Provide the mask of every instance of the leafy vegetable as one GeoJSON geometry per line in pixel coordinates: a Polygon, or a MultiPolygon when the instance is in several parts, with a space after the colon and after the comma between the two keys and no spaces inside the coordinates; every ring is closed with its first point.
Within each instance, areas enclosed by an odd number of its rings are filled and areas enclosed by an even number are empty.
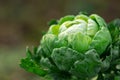
{"type": "MultiPolygon", "coordinates": [[[[28,48],[27,47],[26,55],[27,53],[27,58],[23,59],[21,59],[21,61],[22,65],[21,63],[20,66],[29,72],[31,72],[37,74],[37,75],[42,76],[46,75],[47,71],[43,70],[40,66],[41,65],[38,65],[37,61],[37,57],[33,56],[28,48]],[[35,61],[35,59],[36,59],[36,60],[35,61]]],[[[35,50],[35,49],[34,48],[34,50],[35,50]]],[[[36,52],[35,51],[35,53],[36,53],[36,52]]]]}
{"type": "Polygon", "coordinates": [[[80,14],[75,16],[74,15],[70,15],[63,17],[59,20],[52,20],[49,24],[50,27],[47,33],[43,35],[43,36],[38,47],[34,49],[33,54],[28,48],[27,51],[27,58],[23,59],[21,59],[21,62],[20,66],[26,70],[41,76],[50,75],[55,80],[94,80],[92,79],[99,80],[119,80],[120,78],[120,19],[117,19],[113,21],[108,24],[104,21],[105,20],[96,14],[93,14],[89,16],[88,16],[84,14],[80,14]]]}

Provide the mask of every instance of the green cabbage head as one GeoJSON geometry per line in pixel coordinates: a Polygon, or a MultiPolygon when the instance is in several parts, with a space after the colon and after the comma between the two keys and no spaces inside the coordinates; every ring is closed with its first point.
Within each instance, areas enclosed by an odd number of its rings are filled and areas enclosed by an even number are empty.
{"type": "MultiPolygon", "coordinates": [[[[94,77],[97,76],[103,67],[102,65],[103,65],[101,57],[102,54],[103,56],[105,52],[108,48],[108,47],[111,43],[112,42],[111,35],[107,27],[107,25],[105,21],[99,16],[95,14],[93,14],[89,16],[82,14],[80,14],[76,16],[71,15],[63,17],[59,20],[55,21],[54,19],[50,24],[50,27],[47,33],[44,35],[43,36],[41,40],[40,45],[37,49],[35,47],[34,54],[33,56],[29,50],[27,50],[27,55],[29,56],[25,59],[22,59],[21,62],[22,63],[21,66],[22,67],[27,70],[27,71],[32,72],[41,76],[43,76],[47,74],[51,75],[54,79],[55,80],[89,80],[94,77]]],[[[105,67],[106,69],[106,66],[110,66],[109,65],[105,65],[105,67]]],[[[108,60],[108,59],[106,60],[107,62],[108,60]]],[[[103,62],[106,63],[105,61],[103,62]]]]}
{"type": "Polygon", "coordinates": [[[41,41],[41,47],[43,50],[46,56],[50,56],[55,48],[67,47],[84,54],[87,51],[91,49],[95,49],[100,56],[103,52],[104,52],[106,48],[111,42],[111,36],[109,32],[109,31],[106,26],[107,26],[104,20],[99,16],[95,14],[89,15],[91,16],[88,16],[81,14],[76,16],[69,15],[71,16],[66,16],[62,18],[57,22],[59,23],[53,24],[51,25],[47,33],[47,34],[44,35],[41,41]]]}

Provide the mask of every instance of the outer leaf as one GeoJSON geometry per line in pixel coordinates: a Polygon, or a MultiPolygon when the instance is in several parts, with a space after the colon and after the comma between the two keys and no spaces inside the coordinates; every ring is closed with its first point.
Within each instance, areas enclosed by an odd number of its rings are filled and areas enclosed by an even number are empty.
{"type": "Polygon", "coordinates": [[[45,68],[49,68],[49,69],[54,67],[54,65],[50,62],[51,61],[47,58],[42,57],[40,61],[41,66],[43,66],[45,68]]]}
{"type": "Polygon", "coordinates": [[[102,29],[96,33],[96,34],[93,39],[91,44],[90,45],[90,49],[95,49],[99,54],[100,55],[104,52],[107,47],[111,42],[112,40],[111,41],[111,36],[107,28],[106,27],[102,27],[102,29]]]}
{"type": "Polygon", "coordinates": [[[67,15],[69,16],[62,17],[59,21],[59,25],[60,25],[66,21],[71,21],[75,18],[74,17],[73,15],[67,15]]]}
{"type": "Polygon", "coordinates": [[[77,21],[77,19],[86,21],[87,22],[89,18],[89,17],[83,14],[79,14],[81,15],[77,15],[75,18],[77,21]]]}
{"type": "Polygon", "coordinates": [[[110,67],[110,66],[112,59],[112,55],[108,56],[106,58],[102,63],[101,72],[103,72],[109,69],[110,67]]]}
{"type": "Polygon", "coordinates": [[[40,67],[40,66],[36,64],[37,63],[32,60],[27,58],[25,59],[21,59],[21,63],[20,66],[25,69],[25,70],[29,72],[34,73],[40,76],[45,76],[47,73],[47,71],[46,71],[40,67]]]}
{"type": "Polygon", "coordinates": [[[28,49],[30,48],[26,47],[26,55],[28,59],[31,59],[33,55],[32,56],[32,52],[28,49]]]}
{"type": "Polygon", "coordinates": [[[73,65],[75,61],[79,59],[80,60],[84,59],[83,55],[72,49],[65,47],[60,47],[62,48],[58,48],[54,49],[51,56],[53,60],[59,69],[64,71],[68,71],[73,65]]]}
{"type": "Polygon", "coordinates": [[[113,41],[113,43],[117,41],[118,40],[120,40],[120,19],[116,19],[114,20],[108,24],[108,28],[111,34],[113,41]]]}
{"type": "Polygon", "coordinates": [[[59,25],[51,25],[51,27],[49,29],[48,34],[51,34],[58,35],[59,31],[59,25]]]}
{"type": "MultiPolygon", "coordinates": [[[[21,63],[20,66],[29,72],[35,73],[36,74],[40,76],[43,76],[47,74],[47,71],[41,68],[39,64],[36,62],[38,62],[38,58],[39,56],[36,57],[34,53],[33,56],[31,52],[27,47],[27,53],[26,51],[27,58],[23,59],[21,59],[21,63]]],[[[36,52],[36,51],[35,50],[35,52],[36,52]]]]}
{"type": "Polygon", "coordinates": [[[106,27],[107,25],[103,18],[95,14],[91,14],[93,15],[90,15],[90,18],[96,21],[100,27],[106,27]]]}
{"type": "Polygon", "coordinates": [[[94,20],[90,19],[88,19],[87,34],[88,35],[92,37],[94,36],[99,29],[98,25],[94,20]]]}
{"type": "Polygon", "coordinates": [[[84,53],[87,49],[88,51],[88,48],[91,42],[91,38],[89,36],[85,35],[80,32],[78,33],[76,33],[69,35],[68,39],[68,43],[72,48],[73,49],[79,52],[84,53]]]}
{"type": "Polygon", "coordinates": [[[54,19],[52,19],[52,20],[48,22],[48,26],[54,25],[59,23],[58,22],[58,21],[54,19]]]}
{"type": "Polygon", "coordinates": [[[79,80],[83,80],[81,79],[86,80],[88,78],[89,79],[97,75],[100,70],[101,66],[101,61],[99,57],[98,52],[97,54],[95,50],[90,50],[86,52],[84,56],[86,57],[82,60],[82,61],[78,59],[74,64],[74,65],[71,69],[70,71],[71,73],[79,78],[79,80]]]}
{"type": "Polygon", "coordinates": [[[57,39],[55,35],[51,34],[48,34],[44,35],[41,41],[41,47],[44,53],[44,56],[45,54],[48,58],[51,54],[53,49],[54,49],[55,45],[55,40],[57,39]]]}

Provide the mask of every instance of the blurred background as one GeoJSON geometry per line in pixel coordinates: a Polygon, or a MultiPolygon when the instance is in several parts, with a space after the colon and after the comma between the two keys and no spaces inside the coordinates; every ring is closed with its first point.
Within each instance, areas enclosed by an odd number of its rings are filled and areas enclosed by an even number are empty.
{"type": "Polygon", "coordinates": [[[45,80],[33,74],[29,73],[25,71],[19,67],[20,59],[24,57],[25,57],[25,52],[26,46],[30,46],[31,49],[33,45],[34,46],[38,46],[43,32],[48,30],[49,27],[48,27],[47,23],[52,19],[58,19],[66,15],[73,14],[77,14],[81,11],[85,11],[89,13],[96,13],[103,17],[106,21],[106,22],[110,22],[112,20],[116,18],[120,18],[120,0],[0,0],[0,80],[45,80]]]}

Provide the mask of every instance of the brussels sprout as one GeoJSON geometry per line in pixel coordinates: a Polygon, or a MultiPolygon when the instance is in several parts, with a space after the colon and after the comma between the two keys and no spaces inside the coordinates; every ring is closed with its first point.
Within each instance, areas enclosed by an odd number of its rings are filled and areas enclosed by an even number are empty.
{"type": "MultiPolygon", "coordinates": [[[[60,20],[60,25],[59,23],[54,25],[55,24],[51,25],[51,26],[47,34],[43,36],[49,35],[52,34],[50,35],[54,35],[58,38],[55,40],[51,39],[51,37],[53,36],[50,36],[45,38],[49,41],[41,44],[42,47],[42,45],[46,45],[46,43],[49,47],[51,44],[49,42],[51,41],[49,40],[53,40],[53,46],[55,42],[57,44],[55,44],[56,46],[52,49],[65,46],[66,47],[70,47],[72,49],[77,51],[81,53],[85,53],[87,51],[91,49],[95,49],[98,53],[100,55],[104,52],[106,48],[111,42],[112,41],[110,33],[108,29],[107,30],[107,25],[103,19],[99,16],[95,14],[89,15],[91,16],[87,16],[82,14],[78,15],[73,18],[73,16],[70,16],[64,17],[61,19],[60,20]],[[57,46],[58,45],[60,46],[57,46]]],[[[41,41],[42,42],[44,41],[44,37],[41,41]]]]}
{"type": "MultiPolygon", "coordinates": [[[[60,20],[54,21],[53,20],[51,24],[50,22],[50,27],[47,33],[44,35],[43,36],[40,43],[40,47],[39,45],[36,51],[35,49],[34,55],[30,55],[31,56],[27,59],[22,59],[24,60],[32,63],[31,61],[35,62],[34,63],[34,65],[32,68],[31,72],[35,73],[39,75],[47,75],[47,74],[51,75],[54,79],[55,80],[89,80],[96,76],[98,76],[98,79],[101,80],[101,73],[102,71],[106,71],[108,70],[110,66],[110,62],[112,61],[112,52],[109,51],[115,51],[108,45],[111,45],[112,41],[111,35],[107,27],[107,25],[103,18],[95,14],[93,14],[89,16],[82,14],[80,14],[76,16],[71,15],[63,17],[60,20]],[[36,68],[33,67],[37,65],[37,69],[40,68],[39,71],[42,71],[42,73],[36,73],[36,68]],[[109,55],[109,57],[106,57],[106,55],[109,55]],[[107,53],[107,54],[105,53],[106,51],[107,53]],[[105,54],[105,58],[104,56],[105,54]]],[[[23,60],[21,66],[27,70],[28,70],[28,66],[27,69],[25,63],[23,60]]],[[[29,53],[31,54],[31,52],[26,52],[29,53]]]]}
{"type": "Polygon", "coordinates": [[[111,35],[104,20],[99,16],[95,14],[88,16],[81,14],[79,15],[75,16],[69,15],[71,16],[66,16],[58,20],[58,24],[55,24],[51,25],[48,31],[43,37],[41,41],[41,45],[40,46],[43,51],[42,54],[46,55],[46,57],[42,58],[41,62],[39,63],[43,63],[47,65],[48,62],[49,62],[48,66],[49,64],[50,66],[50,61],[52,65],[54,65],[49,69],[50,71],[52,70],[52,73],[55,73],[54,75],[55,75],[58,76],[58,75],[56,75],[56,71],[57,70],[59,74],[60,77],[60,75],[62,75],[62,73],[58,71],[60,71],[67,72],[67,73],[72,75],[72,74],[78,78],[82,79],[83,75],[85,80],[86,76],[88,78],[94,77],[100,70],[102,63],[100,59],[100,57],[104,52],[106,49],[110,44],[112,42],[111,35]],[[49,61],[45,62],[46,59],[49,60],[49,61]],[[56,68],[54,71],[53,68],[56,68]],[[90,67],[87,67],[88,66],[90,67]],[[87,75],[84,75],[85,74],[87,75]],[[80,75],[82,76],[79,76],[80,75]]]}

